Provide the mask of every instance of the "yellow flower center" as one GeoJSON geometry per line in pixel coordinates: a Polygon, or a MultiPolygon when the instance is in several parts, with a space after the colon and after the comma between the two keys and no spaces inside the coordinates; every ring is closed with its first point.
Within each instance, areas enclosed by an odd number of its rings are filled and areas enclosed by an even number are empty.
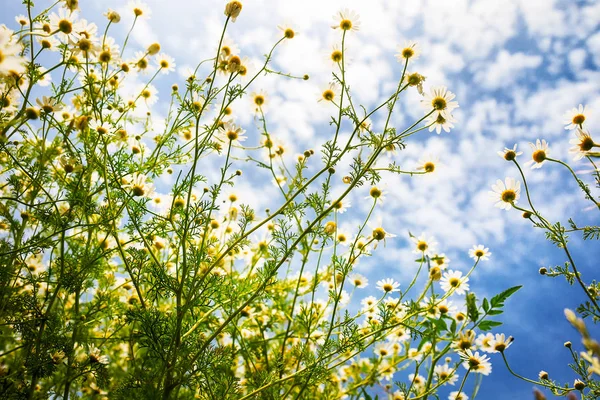
{"type": "Polygon", "coordinates": [[[381,190],[376,187],[372,187],[369,193],[371,197],[375,198],[379,198],[382,194],[381,190]]]}
{"type": "Polygon", "coordinates": [[[449,283],[451,286],[455,288],[459,286],[460,284],[460,279],[453,277],[454,278],[450,278],[449,283]]]}
{"type": "Polygon", "coordinates": [[[442,110],[446,109],[447,105],[447,104],[446,100],[442,97],[440,96],[436,96],[438,97],[433,98],[431,103],[434,109],[437,110],[442,110]]]}
{"type": "Polygon", "coordinates": [[[509,150],[505,152],[504,157],[505,160],[510,161],[514,160],[516,157],[516,152],[512,150],[509,150]]]}
{"type": "Polygon", "coordinates": [[[290,28],[288,28],[284,30],[284,35],[287,39],[291,39],[294,38],[295,34],[295,32],[290,28]]]}
{"type": "Polygon", "coordinates": [[[593,139],[589,136],[588,137],[587,135],[583,137],[580,142],[579,145],[581,151],[588,151],[592,149],[594,145],[594,143],[593,139]]]}
{"type": "Polygon", "coordinates": [[[477,358],[473,357],[469,357],[468,363],[471,368],[473,369],[477,369],[480,364],[480,362],[477,358]]]}
{"type": "Polygon", "coordinates": [[[373,238],[378,241],[382,240],[385,238],[386,234],[385,230],[383,228],[379,227],[379,228],[374,229],[372,233],[373,238]]]}
{"type": "Polygon", "coordinates": [[[423,241],[419,241],[417,244],[417,249],[421,251],[426,251],[428,247],[428,245],[427,243],[423,241]]]}
{"type": "Polygon", "coordinates": [[[63,33],[68,34],[70,34],[72,31],[72,25],[70,21],[63,19],[64,20],[60,20],[58,24],[58,30],[63,33]]]}
{"type": "Polygon", "coordinates": [[[147,99],[151,97],[151,92],[148,90],[146,89],[142,91],[141,96],[146,99],[147,99]]]}
{"type": "Polygon", "coordinates": [[[146,69],[148,66],[148,62],[145,58],[141,58],[136,64],[139,69],[146,69]]]}
{"type": "Polygon", "coordinates": [[[387,283],[382,286],[384,287],[382,287],[385,292],[389,292],[393,290],[393,286],[390,284],[387,283]]]}
{"type": "Polygon", "coordinates": [[[265,98],[261,95],[256,95],[254,98],[254,103],[258,106],[262,106],[265,102],[265,98]]]}
{"type": "Polygon", "coordinates": [[[483,250],[478,249],[478,250],[475,251],[475,256],[477,257],[481,257],[485,255],[483,254],[485,254],[483,250]]]}
{"type": "Polygon", "coordinates": [[[516,193],[515,191],[511,189],[507,189],[502,192],[501,197],[502,201],[509,203],[512,203],[516,198],[516,193]]]}
{"type": "Polygon", "coordinates": [[[144,195],[145,191],[142,185],[134,185],[132,189],[132,192],[133,196],[140,196],[144,195]]]}
{"type": "Polygon", "coordinates": [[[351,21],[347,19],[343,19],[340,23],[340,25],[339,25],[342,30],[351,30],[353,25],[351,21]]]}
{"type": "Polygon", "coordinates": [[[160,63],[160,67],[163,68],[168,68],[169,66],[169,62],[166,60],[161,60],[160,63]]]}
{"type": "Polygon", "coordinates": [[[546,154],[544,150],[537,150],[533,152],[532,156],[533,160],[537,163],[540,163],[546,160],[546,154]]]}
{"type": "Polygon", "coordinates": [[[133,10],[135,16],[138,17],[143,15],[143,9],[139,8],[140,7],[135,7],[133,10]]]}
{"type": "Polygon", "coordinates": [[[576,114],[572,119],[572,123],[576,125],[582,125],[585,120],[586,119],[584,115],[582,114],[576,114]]]}
{"type": "Polygon", "coordinates": [[[234,141],[232,140],[237,140],[239,135],[238,134],[236,131],[230,130],[229,130],[226,135],[229,140],[234,141]]]}
{"type": "Polygon", "coordinates": [[[406,47],[408,48],[404,48],[401,53],[403,58],[407,58],[406,59],[413,57],[415,53],[414,49],[411,47],[406,47]]]}
{"type": "Polygon", "coordinates": [[[322,95],[323,99],[327,101],[333,101],[335,95],[333,91],[329,89],[328,89],[324,91],[322,95]]]}
{"type": "Polygon", "coordinates": [[[331,54],[331,60],[337,63],[341,62],[342,60],[343,55],[341,51],[339,50],[334,50],[331,54]]]}
{"type": "Polygon", "coordinates": [[[434,171],[435,169],[435,164],[432,162],[426,162],[423,167],[425,171],[425,172],[430,173],[434,171]]]}

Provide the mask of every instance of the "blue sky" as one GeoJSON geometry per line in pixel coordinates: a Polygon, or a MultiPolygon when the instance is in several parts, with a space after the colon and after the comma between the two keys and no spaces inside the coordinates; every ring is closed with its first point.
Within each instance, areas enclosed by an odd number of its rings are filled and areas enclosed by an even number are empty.
{"type": "MultiPolygon", "coordinates": [[[[361,15],[361,28],[347,39],[350,56],[348,79],[355,98],[369,108],[394,88],[402,69],[393,56],[396,46],[408,39],[419,41],[423,54],[409,69],[426,76],[425,89],[443,84],[456,94],[460,107],[454,114],[458,121],[451,133],[422,133],[409,140],[407,149],[385,160],[384,165],[392,159],[408,168],[416,167],[420,158],[428,154],[438,156],[443,165],[434,175],[417,178],[391,176],[386,178],[388,196],[378,212],[389,225],[388,230],[398,235],[372,257],[359,265],[358,271],[368,276],[372,290],[378,278],[393,277],[405,285],[414,271],[414,257],[407,233],[434,235],[440,247],[452,260],[451,267],[466,272],[471,265],[466,252],[474,245],[482,243],[493,253],[491,260],[480,265],[470,280],[472,291],[488,297],[510,286],[525,285],[508,303],[501,331],[517,338],[506,354],[517,372],[534,379],[542,368],[562,382],[575,379],[566,365],[571,359],[563,344],[567,339],[579,346],[579,340],[562,315],[564,307],[575,308],[582,299],[579,289],[568,285],[562,278],[552,279],[539,276],[538,268],[563,264],[565,256],[515,211],[495,209],[487,194],[495,180],[518,176],[518,172],[495,153],[517,142],[523,162],[530,158],[529,142],[545,138],[550,144],[551,156],[570,162],[568,141],[574,133],[564,130],[563,113],[581,103],[591,108],[588,127],[593,136],[600,124],[600,3],[593,1],[521,0],[385,1],[249,1],[229,33],[244,55],[259,62],[281,33],[276,26],[289,21],[300,34],[275,53],[274,68],[297,75],[310,74],[310,81],[287,80],[277,76],[266,76],[253,88],[267,91],[269,124],[289,150],[290,157],[323,142],[331,110],[316,101],[331,76],[331,65],[324,59],[332,44],[339,43],[340,33],[330,28],[333,14],[346,6],[361,15]]],[[[213,54],[223,22],[223,1],[147,0],[153,14],[150,19],[140,21],[131,39],[139,49],[157,40],[176,61],[179,72],[163,79],[161,102],[168,101],[168,89],[173,81],[182,82],[185,70],[213,54]]],[[[535,206],[550,220],[566,223],[568,215],[580,225],[598,224],[598,212],[588,210],[580,191],[563,168],[546,164],[540,170],[526,170],[535,206]]],[[[510,376],[498,355],[492,355],[493,373],[484,380],[478,399],[531,399],[532,385],[510,376]]],[[[100,15],[109,7],[120,11],[124,19],[111,33],[122,38],[130,26],[129,13],[121,0],[97,0],[82,2],[85,18],[105,24],[100,15]]],[[[573,240],[573,251],[584,278],[593,279],[600,253],[598,243],[573,240]]],[[[391,121],[399,128],[422,116],[418,93],[412,91],[402,100],[391,121]]],[[[266,187],[260,197],[248,182],[238,190],[259,209],[269,206],[268,199],[276,197],[276,186],[266,187]]],[[[351,199],[353,207],[340,226],[353,227],[367,209],[361,200],[369,188],[362,188],[351,199]]],[[[249,102],[233,108],[249,135],[255,131],[249,102]]],[[[16,27],[10,16],[21,12],[16,1],[4,0],[1,23],[16,27]]],[[[576,171],[590,168],[582,162],[572,164],[576,171]]],[[[383,122],[375,118],[376,129],[383,122]]],[[[590,175],[583,177],[592,184],[590,175]]]]}

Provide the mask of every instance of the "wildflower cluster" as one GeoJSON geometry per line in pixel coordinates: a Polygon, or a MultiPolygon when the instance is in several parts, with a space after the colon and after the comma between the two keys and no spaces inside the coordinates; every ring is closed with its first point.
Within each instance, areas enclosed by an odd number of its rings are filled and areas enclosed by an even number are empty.
{"type": "MultiPolygon", "coordinates": [[[[396,270],[371,285],[360,269],[362,261],[395,240],[393,222],[371,217],[383,213],[383,172],[412,175],[435,172],[440,165],[436,158],[425,159],[415,171],[376,167],[382,154],[404,149],[410,136],[424,129],[450,131],[456,96],[444,87],[423,91],[424,76],[406,71],[421,51],[414,41],[399,49],[398,87],[370,111],[359,105],[346,80],[346,43],[360,26],[358,15],[345,9],[336,15],[334,29],[339,29],[342,44],[331,53],[335,77],[318,98],[337,112],[321,146],[290,157],[289,148],[269,127],[269,94],[256,87],[264,73],[305,81],[309,78],[271,69],[271,59],[281,42],[293,40],[298,32],[285,25],[261,65],[254,65],[225,33],[245,11],[240,0],[225,3],[223,32],[214,52],[186,73],[185,82],[173,83],[169,94],[159,93],[159,82],[175,70],[175,60],[154,43],[139,51],[129,48],[129,33],[122,41],[109,36],[122,15],[107,9],[104,27],[83,19],[77,0],[61,0],[41,11],[25,0],[26,16],[17,16],[15,30],[0,25],[0,325],[0,394],[2,398],[239,398],[343,398],[381,389],[396,399],[434,396],[467,399],[463,389],[469,375],[491,373],[490,353],[504,353],[513,338],[487,332],[501,324],[488,316],[498,315],[517,286],[479,303],[469,285],[473,269],[492,255],[483,244],[471,248],[472,268],[454,267],[430,236],[412,237],[419,271],[408,281],[396,270]],[[424,116],[404,129],[392,126],[391,119],[398,97],[414,87],[423,97],[424,116]],[[254,209],[238,187],[245,184],[266,197],[276,190],[275,208],[254,209]],[[241,124],[234,110],[240,102],[251,102],[256,127],[241,124]],[[367,201],[370,212],[346,217],[354,194],[367,201]],[[264,178],[275,186],[260,188],[264,178]]],[[[142,1],[128,2],[132,26],[152,13],[142,1]]]]}
{"type": "MultiPolygon", "coordinates": [[[[600,226],[580,226],[571,218],[567,220],[568,227],[562,222],[550,222],[533,203],[526,177],[517,158],[522,155],[516,144],[511,148],[506,148],[497,154],[516,166],[523,184],[527,205],[517,205],[522,193],[521,182],[508,176],[504,181],[498,180],[490,193],[497,207],[508,210],[514,208],[522,212],[522,216],[530,221],[534,227],[544,230],[548,240],[564,251],[565,258],[564,264],[553,267],[543,267],[538,271],[542,276],[553,277],[564,276],[569,284],[578,286],[588,299],[577,308],[576,312],[584,318],[589,317],[596,323],[600,320],[600,287],[594,279],[586,281],[577,264],[577,258],[568,245],[570,235],[580,234],[583,240],[592,243],[600,238],[600,226]]],[[[592,213],[600,211],[600,197],[594,195],[588,184],[583,181],[588,177],[582,175],[592,176],[595,182],[596,189],[600,189],[600,171],[596,164],[600,154],[596,149],[600,144],[596,143],[584,125],[589,111],[582,105],[565,112],[564,119],[565,128],[572,136],[570,142],[573,146],[568,150],[575,162],[586,161],[592,169],[576,173],[567,162],[551,157],[550,146],[546,140],[537,139],[535,143],[531,143],[531,159],[526,163],[532,170],[539,169],[545,164],[555,164],[565,169],[582,191],[586,200],[592,204],[586,210],[592,213]]],[[[520,378],[547,388],[555,395],[579,398],[573,393],[579,390],[581,398],[594,399],[600,396],[599,364],[600,356],[600,346],[590,335],[583,320],[570,310],[565,310],[567,318],[580,334],[586,351],[578,354],[572,350],[571,342],[565,343],[574,361],[570,366],[580,378],[572,384],[566,383],[561,385],[550,379],[548,373],[544,371],[540,372],[538,381],[527,379],[513,372],[506,362],[510,372],[520,378]]],[[[546,399],[545,395],[536,389],[536,399],[546,399]]]]}

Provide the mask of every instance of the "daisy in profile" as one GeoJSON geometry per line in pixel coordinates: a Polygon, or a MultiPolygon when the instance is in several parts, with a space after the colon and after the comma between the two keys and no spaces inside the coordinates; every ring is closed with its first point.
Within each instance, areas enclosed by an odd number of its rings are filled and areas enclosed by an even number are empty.
{"type": "Polygon", "coordinates": [[[330,26],[334,29],[340,29],[346,31],[350,30],[354,31],[358,31],[360,26],[360,18],[358,14],[353,11],[345,9],[338,12],[334,17],[335,25],[330,26]]]}
{"type": "Polygon", "coordinates": [[[235,22],[237,17],[238,17],[243,7],[243,4],[239,1],[233,0],[235,1],[231,1],[226,5],[224,13],[226,16],[231,18],[232,22],[235,22]]]}
{"type": "Polygon", "coordinates": [[[477,337],[476,342],[477,347],[481,350],[488,353],[492,353],[496,352],[494,348],[495,339],[494,334],[490,333],[483,334],[483,333],[477,337]]]}
{"type": "Polygon", "coordinates": [[[399,62],[403,63],[408,60],[416,60],[420,55],[420,48],[417,42],[413,41],[405,41],[403,45],[397,47],[398,52],[395,56],[399,62]]]}
{"type": "Polygon", "coordinates": [[[520,182],[512,178],[507,177],[504,182],[501,180],[497,180],[495,184],[491,188],[494,190],[489,192],[494,201],[496,201],[495,206],[505,210],[509,210],[513,204],[516,204],[520,196],[520,182]]]}
{"type": "Polygon", "coordinates": [[[470,349],[460,353],[460,356],[463,361],[463,367],[468,370],[472,372],[479,373],[485,375],[489,375],[492,369],[489,361],[489,357],[485,355],[481,355],[477,352],[473,353],[470,349]]]}
{"type": "Polygon", "coordinates": [[[529,144],[533,151],[532,154],[532,160],[528,161],[525,165],[531,166],[532,169],[536,169],[540,168],[544,163],[548,157],[549,153],[548,143],[544,140],[537,139],[535,144],[531,143],[529,144]]]}
{"type": "Polygon", "coordinates": [[[589,133],[578,127],[577,126],[576,135],[577,137],[570,140],[570,144],[575,145],[569,149],[569,153],[573,154],[573,160],[577,161],[588,155],[588,153],[594,146],[598,146],[591,137],[589,133]]]}
{"type": "Polygon", "coordinates": [[[399,288],[400,284],[392,279],[393,278],[389,278],[381,280],[378,281],[376,286],[377,288],[385,293],[399,292],[400,290],[399,288]]]}
{"type": "Polygon", "coordinates": [[[430,255],[435,253],[435,247],[437,243],[433,237],[427,237],[424,233],[417,237],[412,236],[411,239],[415,246],[413,253],[417,254],[430,255]]]}
{"type": "Polygon", "coordinates": [[[571,130],[577,128],[582,128],[583,123],[586,119],[586,107],[581,104],[580,103],[578,108],[573,108],[565,113],[563,119],[564,117],[565,130],[571,130]]]}
{"type": "Polygon", "coordinates": [[[501,157],[508,161],[512,161],[516,159],[516,157],[521,155],[524,153],[522,152],[517,152],[517,144],[516,144],[511,148],[504,148],[504,151],[498,151],[497,154],[501,157]]]}
{"type": "Polygon", "coordinates": [[[511,336],[507,337],[506,339],[505,334],[501,333],[502,334],[496,334],[493,342],[494,352],[502,352],[508,348],[512,343],[515,339],[511,336]]]}
{"type": "Polygon", "coordinates": [[[475,246],[471,249],[469,251],[469,256],[474,259],[477,260],[481,260],[485,261],[488,260],[492,253],[490,251],[489,253],[489,248],[487,248],[480,244],[480,245],[475,246]]]}
{"type": "Polygon", "coordinates": [[[132,0],[128,2],[127,8],[128,8],[133,12],[136,18],[150,18],[151,14],[151,10],[150,9],[146,4],[139,0],[132,0]]]}
{"type": "Polygon", "coordinates": [[[343,199],[344,200],[332,201],[331,200],[331,205],[333,205],[334,209],[337,213],[342,214],[351,206],[351,202],[349,200],[343,199]]]}
{"type": "Polygon", "coordinates": [[[447,90],[447,88],[443,86],[431,88],[430,94],[425,94],[421,103],[426,112],[435,111],[432,115],[441,115],[448,120],[448,117],[454,109],[460,107],[456,101],[451,101],[455,98],[455,94],[447,90]]]}
{"type": "Polygon", "coordinates": [[[457,120],[450,114],[446,114],[444,115],[440,113],[434,113],[425,119],[425,124],[429,126],[428,130],[431,132],[435,130],[437,134],[440,134],[442,130],[449,133],[451,129],[454,128],[454,124],[457,120]]]}
{"type": "Polygon", "coordinates": [[[318,101],[334,102],[335,99],[338,93],[340,93],[341,89],[339,85],[335,83],[330,83],[328,86],[321,94],[318,101]]]}
{"type": "Polygon", "coordinates": [[[449,270],[444,273],[440,282],[441,287],[446,293],[453,289],[454,289],[456,294],[463,295],[469,290],[468,277],[462,277],[462,272],[457,270],[449,270]]]}

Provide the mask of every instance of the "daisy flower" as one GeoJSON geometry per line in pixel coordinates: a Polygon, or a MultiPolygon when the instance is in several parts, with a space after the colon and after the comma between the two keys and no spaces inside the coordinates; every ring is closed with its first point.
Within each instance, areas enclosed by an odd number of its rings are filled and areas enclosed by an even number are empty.
{"type": "Polygon", "coordinates": [[[122,187],[130,190],[132,195],[135,197],[143,196],[148,197],[152,196],[154,189],[152,183],[146,183],[147,179],[146,175],[135,172],[130,178],[122,178],[122,187]]]}
{"type": "Polygon", "coordinates": [[[411,237],[411,239],[415,245],[415,250],[414,248],[413,253],[418,254],[429,255],[434,253],[435,247],[437,243],[433,237],[427,238],[424,233],[417,237],[411,237]]]}
{"type": "Polygon", "coordinates": [[[153,85],[149,84],[144,86],[140,93],[140,97],[143,98],[147,105],[151,105],[155,104],[158,100],[157,90],[153,85]]]}
{"type": "Polygon", "coordinates": [[[29,19],[25,16],[22,14],[15,16],[15,20],[19,25],[23,26],[27,26],[29,23],[29,19]]]}
{"type": "Polygon", "coordinates": [[[440,282],[441,287],[446,293],[453,289],[454,289],[456,294],[462,295],[469,290],[468,277],[462,277],[462,272],[457,270],[449,270],[444,273],[440,282]]]}
{"type": "Polygon", "coordinates": [[[226,36],[223,40],[220,50],[220,54],[226,58],[233,54],[237,54],[239,53],[239,49],[237,45],[235,43],[230,37],[226,36]]]}
{"type": "Polygon", "coordinates": [[[474,259],[477,260],[481,260],[485,261],[489,259],[489,257],[493,253],[489,252],[489,248],[487,248],[480,244],[480,245],[475,246],[471,249],[469,251],[469,256],[474,259]]]}
{"type": "Polygon", "coordinates": [[[440,166],[439,159],[437,156],[433,156],[429,155],[431,156],[426,156],[426,157],[419,160],[419,165],[416,169],[419,171],[423,171],[426,173],[433,173],[436,169],[436,168],[440,166]]]}
{"type": "Polygon", "coordinates": [[[520,182],[512,178],[507,177],[503,183],[502,180],[497,180],[495,184],[492,187],[493,191],[489,192],[493,199],[496,202],[495,206],[505,210],[509,210],[513,204],[516,204],[520,196],[520,182]]]}
{"type": "Polygon", "coordinates": [[[511,336],[507,337],[506,339],[505,334],[501,333],[502,334],[496,334],[494,340],[493,344],[494,348],[494,352],[502,352],[505,350],[511,345],[514,340],[515,339],[511,336]]]}
{"type": "Polygon", "coordinates": [[[397,47],[398,52],[395,56],[398,60],[398,61],[402,63],[406,60],[411,59],[415,60],[419,57],[420,53],[420,47],[417,42],[413,41],[405,41],[403,45],[397,47]]]}
{"type": "Polygon", "coordinates": [[[369,296],[367,297],[366,297],[361,300],[362,310],[366,312],[374,310],[377,303],[377,299],[373,296],[369,296]]]}
{"type": "Polygon", "coordinates": [[[373,224],[369,221],[368,225],[372,230],[372,232],[370,238],[378,242],[383,240],[385,244],[385,239],[387,238],[391,238],[396,237],[396,235],[386,231],[383,227],[382,224],[382,220],[380,216],[378,219],[377,217],[377,222],[373,224]]]}
{"type": "Polygon", "coordinates": [[[488,333],[484,334],[483,333],[478,336],[476,340],[476,344],[478,348],[488,353],[492,353],[497,351],[494,350],[495,337],[492,333],[488,333]]]}
{"type": "Polygon", "coordinates": [[[150,9],[146,4],[139,0],[130,0],[127,6],[134,14],[136,18],[142,17],[145,18],[150,18],[151,14],[151,10],[150,9]]]}
{"type": "Polygon", "coordinates": [[[434,372],[436,377],[438,381],[443,382],[445,384],[454,385],[458,379],[458,376],[448,364],[441,365],[436,365],[434,368],[434,372]]]}
{"type": "Polygon", "coordinates": [[[468,396],[462,392],[456,391],[454,391],[449,394],[448,400],[468,400],[468,396]]]}
{"type": "Polygon", "coordinates": [[[436,254],[430,257],[430,261],[431,260],[435,266],[439,267],[442,270],[446,269],[449,264],[451,260],[443,253],[441,254],[436,254]]]}
{"type": "Polygon", "coordinates": [[[255,108],[256,113],[260,110],[265,111],[265,107],[267,102],[267,98],[266,94],[267,93],[262,90],[258,92],[252,92],[251,95],[252,103],[255,108]]]}
{"type": "Polygon", "coordinates": [[[239,1],[234,0],[228,3],[225,8],[224,14],[229,17],[231,18],[232,22],[235,22],[237,17],[238,17],[243,7],[243,4],[239,1]]]}
{"type": "Polygon", "coordinates": [[[333,102],[337,94],[338,93],[339,93],[341,89],[338,84],[334,83],[330,83],[328,87],[322,92],[320,97],[318,101],[321,102],[319,101],[333,102]]]}
{"type": "Polygon", "coordinates": [[[400,326],[394,330],[386,335],[386,339],[390,342],[395,343],[400,343],[405,341],[411,339],[410,333],[409,333],[405,327],[401,326],[400,326]]]}
{"type": "Polygon", "coordinates": [[[331,204],[336,212],[340,214],[343,214],[347,209],[351,207],[351,202],[348,200],[340,200],[336,202],[332,201],[331,200],[331,204]]]}
{"type": "Polygon", "coordinates": [[[451,101],[455,98],[455,94],[449,91],[443,86],[431,88],[430,94],[426,94],[421,102],[426,112],[435,111],[432,115],[440,115],[447,119],[452,111],[460,105],[455,101],[451,101]]]}
{"type": "Polygon", "coordinates": [[[531,143],[529,144],[533,151],[532,156],[532,160],[528,161],[525,165],[531,165],[531,168],[534,169],[541,168],[541,167],[548,157],[549,151],[548,147],[548,143],[544,140],[537,139],[535,144],[531,143]]]}
{"type": "Polygon", "coordinates": [[[90,363],[96,363],[105,364],[105,365],[109,363],[109,358],[105,355],[101,355],[101,351],[98,347],[92,346],[89,351],[88,357],[89,356],[90,363]]]}
{"type": "Polygon", "coordinates": [[[354,31],[358,31],[360,26],[360,18],[358,14],[353,11],[346,9],[340,11],[333,17],[336,24],[331,26],[334,30],[339,28],[345,31],[351,30],[354,31]]]}
{"type": "Polygon", "coordinates": [[[218,133],[219,139],[225,142],[233,141],[243,142],[246,138],[244,135],[245,131],[240,127],[235,125],[233,122],[227,121],[220,127],[218,133]]]}
{"type": "Polygon", "coordinates": [[[489,375],[492,369],[489,361],[489,357],[485,355],[481,355],[477,352],[473,353],[470,349],[460,353],[461,359],[463,359],[463,367],[466,369],[476,373],[480,373],[484,375],[489,375]]]}
{"type": "Polygon", "coordinates": [[[450,315],[456,312],[457,308],[454,306],[452,302],[447,299],[444,299],[436,304],[437,309],[441,315],[450,315]]]}
{"type": "Polygon", "coordinates": [[[73,25],[77,22],[78,13],[68,11],[63,8],[58,10],[58,13],[54,13],[50,14],[49,19],[50,24],[52,32],[58,32],[63,39],[68,39],[69,35],[73,33],[73,25]]]}
{"type": "Polygon", "coordinates": [[[501,157],[508,161],[512,161],[516,159],[516,157],[523,154],[523,152],[517,152],[517,144],[515,144],[512,149],[504,147],[504,151],[498,151],[497,154],[501,157]]]}
{"type": "Polygon", "coordinates": [[[156,56],[155,61],[157,65],[160,69],[160,72],[164,74],[168,74],[171,72],[175,71],[176,64],[175,63],[173,58],[167,54],[161,53],[156,56]]]}
{"type": "Polygon", "coordinates": [[[579,127],[580,129],[586,118],[586,107],[581,104],[580,103],[578,108],[573,108],[565,113],[563,119],[564,117],[565,130],[571,130],[579,127]]]}
{"type": "Polygon", "coordinates": [[[375,199],[375,201],[382,203],[385,198],[386,192],[375,186],[371,187],[371,188],[369,192],[369,196],[366,196],[365,199],[375,199]]]}
{"type": "Polygon", "coordinates": [[[388,279],[379,280],[377,283],[377,288],[387,294],[387,293],[394,292],[399,292],[400,290],[399,288],[400,284],[392,279],[393,278],[386,278],[388,279]]]}
{"type": "Polygon", "coordinates": [[[577,137],[570,140],[569,143],[575,145],[569,149],[569,153],[573,153],[573,160],[577,161],[588,155],[588,152],[596,145],[588,132],[578,127],[577,126],[576,135],[577,137]]]}
{"type": "Polygon", "coordinates": [[[349,279],[352,284],[357,288],[363,288],[367,286],[368,286],[368,279],[362,275],[357,273],[356,273],[349,275],[349,279]]]}
{"type": "Polygon", "coordinates": [[[454,128],[454,124],[456,121],[454,117],[450,114],[448,114],[434,113],[425,119],[425,124],[430,126],[428,129],[431,133],[434,129],[438,135],[441,133],[442,129],[446,132],[450,132],[451,129],[454,128]]]}
{"type": "Polygon", "coordinates": [[[290,39],[294,38],[296,34],[298,34],[297,30],[290,24],[289,23],[285,23],[281,25],[278,25],[278,29],[280,29],[283,33],[283,34],[286,39],[290,39]]]}
{"type": "Polygon", "coordinates": [[[326,58],[327,62],[331,62],[332,66],[335,66],[342,62],[344,55],[341,48],[340,48],[338,44],[334,44],[331,51],[326,53],[326,58]]]}

